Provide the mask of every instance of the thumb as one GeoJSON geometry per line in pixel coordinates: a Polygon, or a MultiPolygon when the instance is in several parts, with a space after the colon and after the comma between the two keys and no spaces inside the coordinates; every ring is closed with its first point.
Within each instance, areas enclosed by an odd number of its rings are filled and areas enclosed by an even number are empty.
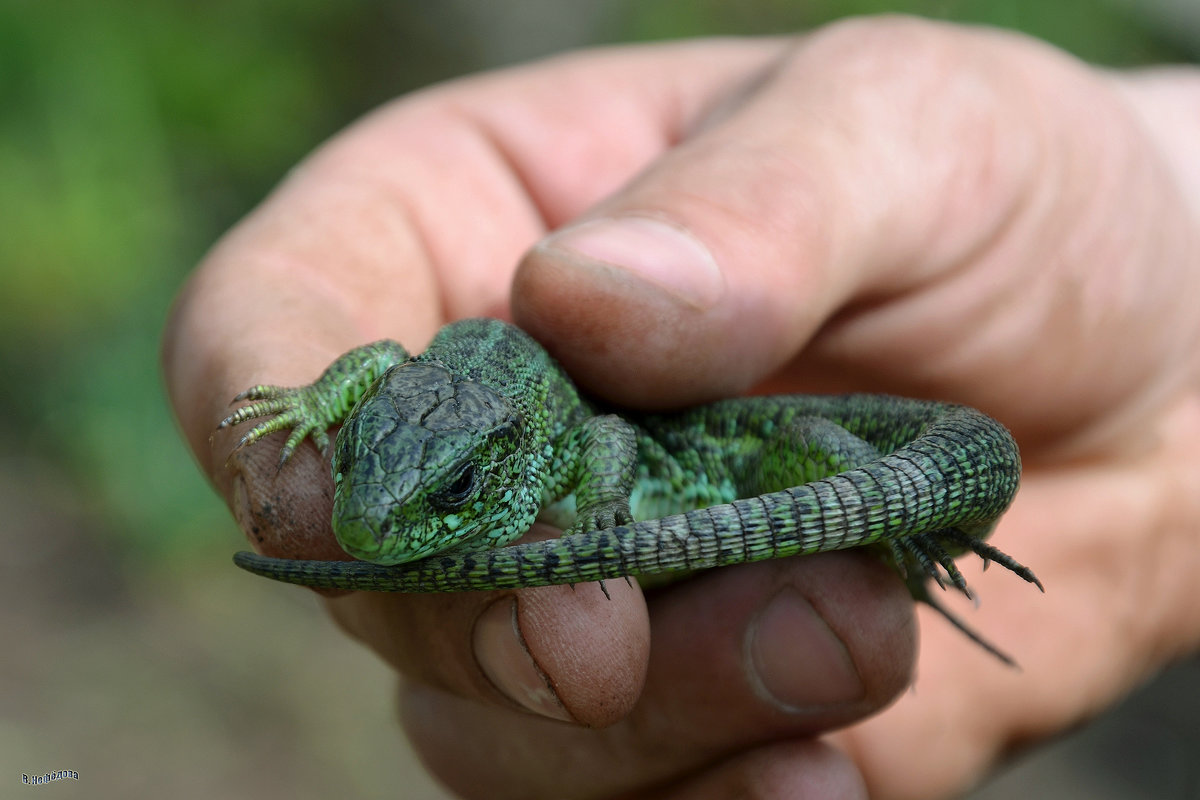
{"type": "Polygon", "coordinates": [[[580,219],[548,236],[526,255],[514,279],[513,308],[517,321],[550,347],[581,384],[611,400],[628,405],[683,405],[743,392],[791,360],[840,309],[855,301],[877,303],[921,285],[962,262],[983,242],[991,240],[1011,214],[1029,173],[1029,134],[998,135],[1003,102],[1021,102],[1019,94],[978,41],[1002,37],[915,21],[877,20],[839,24],[800,41],[767,70],[711,99],[706,115],[691,121],[690,132],[580,219]]]}

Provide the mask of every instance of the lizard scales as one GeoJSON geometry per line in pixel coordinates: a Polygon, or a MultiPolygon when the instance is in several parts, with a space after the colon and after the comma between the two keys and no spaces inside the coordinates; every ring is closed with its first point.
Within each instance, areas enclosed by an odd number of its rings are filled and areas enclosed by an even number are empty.
{"type": "Polygon", "coordinates": [[[531,337],[505,322],[480,318],[451,323],[415,358],[393,341],[359,347],[336,361],[313,385],[295,388],[256,386],[236,398],[252,400],[221,422],[222,428],[271,414],[241,438],[238,449],[275,430],[292,429],[279,461],[281,466],[306,435],[327,448],[326,428],[343,421],[332,460],[335,479],[334,532],[344,549],[360,561],[296,561],[239,552],[237,566],[277,580],[320,588],[414,592],[491,590],[653,575],[874,545],[895,564],[916,596],[942,610],[925,589],[926,577],[968,591],[951,557],[970,550],[1041,586],[1029,570],[984,541],[1018,489],[1020,461],[1014,439],[1000,423],[969,407],[881,395],[783,395],[732,399],[667,414],[602,414],[531,337]],[[544,510],[570,523],[572,500],[577,511],[563,538],[510,546],[544,510]]]}

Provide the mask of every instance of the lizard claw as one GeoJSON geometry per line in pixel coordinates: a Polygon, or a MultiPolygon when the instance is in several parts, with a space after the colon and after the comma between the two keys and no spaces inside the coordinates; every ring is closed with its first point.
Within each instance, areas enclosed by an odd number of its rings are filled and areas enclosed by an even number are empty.
{"type": "Polygon", "coordinates": [[[291,429],[288,437],[280,452],[276,471],[281,470],[305,438],[311,437],[322,453],[328,453],[330,441],[327,431],[328,423],[321,412],[319,403],[314,402],[312,387],[308,386],[295,388],[263,385],[258,385],[238,394],[232,401],[250,400],[255,401],[237,409],[218,424],[218,429],[232,427],[247,421],[275,415],[271,418],[257,424],[239,438],[225,462],[228,467],[235,454],[245,447],[276,431],[291,429]]]}
{"type": "Polygon", "coordinates": [[[1034,585],[1044,593],[1044,588],[1041,582],[1030,569],[990,544],[978,538],[957,529],[950,529],[941,532],[944,536],[979,555],[983,560],[985,570],[992,561],[1009,570],[1024,580],[1034,585]]]}
{"type": "Polygon", "coordinates": [[[599,503],[580,511],[576,521],[567,532],[568,534],[583,533],[596,530],[605,530],[630,524],[634,521],[629,505],[628,500],[614,499],[599,503]]]}

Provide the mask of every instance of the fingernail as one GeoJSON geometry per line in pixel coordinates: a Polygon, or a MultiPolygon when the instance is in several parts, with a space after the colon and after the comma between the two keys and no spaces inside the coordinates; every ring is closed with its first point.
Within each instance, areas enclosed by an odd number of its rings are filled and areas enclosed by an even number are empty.
{"type": "Polygon", "coordinates": [[[709,308],[717,302],[724,288],[724,281],[716,262],[707,248],[686,229],[654,218],[630,216],[592,220],[564,229],[543,240],[539,247],[544,252],[550,251],[624,270],[658,287],[677,299],[700,309],[709,308]]]}
{"type": "Polygon", "coordinates": [[[473,648],[476,660],[484,674],[498,691],[518,705],[535,714],[563,721],[573,721],[555,692],[548,678],[538,665],[528,650],[520,630],[516,597],[506,597],[496,602],[482,613],[476,622],[473,633],[473,648]]]}
{"type": "Polygon", "coordinates": [[[775,596],[752,622],[747,631],[745,652],[746,670],[752,684],[761,698],[782,710],[792,713],[823,711],[832,706],[854,703],[865,698],[865,687],[845,646],[807,600],[794,590],[786,589],[775,596]]]}

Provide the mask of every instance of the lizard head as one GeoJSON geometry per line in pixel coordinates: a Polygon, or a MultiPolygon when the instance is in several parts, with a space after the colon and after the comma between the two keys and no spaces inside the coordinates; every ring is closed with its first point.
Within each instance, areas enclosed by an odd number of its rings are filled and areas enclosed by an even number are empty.
{"type": "Polygon", "coordinates": [[[537,515],[542,495],[523,445],[524,419],[512,401],[482,383],[466,380],[437,363],[408,362],[392,367],[365,393],[337,437],[333,466],[335,484],[333,529],[341,547],[356,558],[386,565],[404,563],[458,547],[479,548],[513,540],[525,531],[537,515]]]}

